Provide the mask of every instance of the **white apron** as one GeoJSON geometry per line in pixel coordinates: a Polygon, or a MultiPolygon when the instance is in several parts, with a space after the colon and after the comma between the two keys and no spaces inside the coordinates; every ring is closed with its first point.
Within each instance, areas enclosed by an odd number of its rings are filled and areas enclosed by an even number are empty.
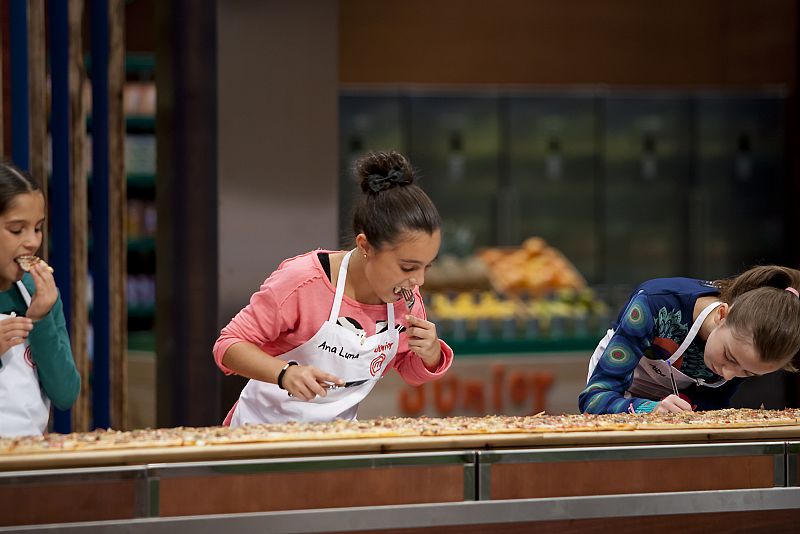
{"type": "Polygon", "coordinates": [[[276,385],[251,379],[243,389],[231,420],[230,426],[235,427],[247,424],[295,421],[311,422],[338,419],[355,419],[358,405],[372,389],[398,351],[399,333],[395,325],[394,304],[387,304],[388,328],[385,332],[368,337],[363,337],[337,324],[338,317],[344,292],[347,269],[352,251],[345,255],[340,266],[335,295],[329,318],[311,339],[296,348],[276,357],[285,361],[296,361],[301,365],[312,365],[347,381],[367,380],[362,384],[345,388],[329,389],[326,396],[304,401],[289,396],[287,392],[276,385]]]}
{"type": "MultiPolygon", "coordinates": [[[[668,360],[652,360],[642,356],[634,372],[634,376],[631,385],[625,394],[626,398],[632,396],[656,400],[660,400],[673,393],[669,369],[687,349],[698,333],[706,317],[722,303],[714,302],[706,307],[693,323],[685,339],[668,360]]],[[[715,388],[727,383],[724,379],[710,384],[701,379],[696,379],[688,376],[672,366],[672,373],[679,391],[693,385],[715,388]]],[[[601,340],[590,359],[587,383],[590,379],[602,355],[615,332],[613,329],[609,329],[605,337],[601,340]]]]}
{"type": "MultiPolygon", "coordinates": [[[[41,435],[46,430],[50,412],[50,400],[42,390],[31,354],[27,338],[23,343],[12,347],[0,356],[2,363],[0,370],[0,437],[31,435],[41,435]]],[[[16,282],[17,286],[27,305],[30,306],[31,296],[22,282],[16,282]]],[[[0,321],[13,317],[15,315],[0,314],[0,321]]]]}

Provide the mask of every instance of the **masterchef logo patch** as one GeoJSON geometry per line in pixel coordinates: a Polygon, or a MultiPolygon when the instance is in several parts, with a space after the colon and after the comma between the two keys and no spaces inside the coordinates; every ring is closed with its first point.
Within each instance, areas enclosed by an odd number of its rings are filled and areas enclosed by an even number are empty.
{"type": "Polygon", "coordinates": [[[372,376],[376,376],[380,370],[386,358],[385,354],[381,352],[381,354],[372,360],[370,364],[370,372],[372,376]]]}
{"type": "Polygon", "coordinates": [[[29,344],[25,349],[24,354],[24,358],[26,362],[31,368],[35,368],[35,364],[32,359],[31,348],[29,344]]]}

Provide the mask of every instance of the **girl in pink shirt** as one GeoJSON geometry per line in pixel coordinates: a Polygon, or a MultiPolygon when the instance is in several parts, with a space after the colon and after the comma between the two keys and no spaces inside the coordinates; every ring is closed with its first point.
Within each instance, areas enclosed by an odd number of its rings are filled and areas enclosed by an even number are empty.
{"type": "Polygon", "coordinates": [[[397,152],[369,154],[355,165],[363,194],[353,213],[354,249],[350,251],[317,250],[284,261],[252,297],[250,302],[222,331],[214,347],[215,362],[227,374],[235,373],[251,378],[224,423],[234,426],[260,422],[313,421],[356,418],[357,406],[387,370],[395,367],[408,384],[417,385],[441,377],[452,363],[453,353],[449,346],[438,338],[435,325],[427,320],[419,290],[428,267],[438,254],[441,238],[439,214],[429,197],[414,182],[415,174],[408,160],[397,152]]]}

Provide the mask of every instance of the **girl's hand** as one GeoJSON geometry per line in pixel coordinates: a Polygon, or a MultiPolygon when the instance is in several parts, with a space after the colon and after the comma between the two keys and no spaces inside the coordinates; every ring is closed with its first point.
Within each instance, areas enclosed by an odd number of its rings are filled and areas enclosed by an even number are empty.
{"type": "Polygon", "coordinates": [[[692,406],[685,400],[674,394],[671,394],[659,402],[654,411],[656,413],[667,413],[672,412],[677,413],[685,411],[693,411],[692,406]]]}
{"type": "Polygon", "coordinates": [[[407,329],[409,349],[419,356],[429,370],[435,369],[439,364],[441,357],[441,345],[437,336],[435,324],[426,320],[407,314],[406,318],[409,325],[407,329]]]}
{"type": "Polygon", "coordinates": [[[29,271],[34,281],[36,290],[31,300],[26,316],[35,322],[41,319],[50,312],[58,297],[58,293],[53,275],[44,261],[40,261],[29,271]]]}
{"type": "Polygon", "coordinates": [[[0,321],[0,354],[3,354],[11,348],[24,342],[28,336],[33,327],[33,321],[26,317],[13,317],[0,321]]]}
{"type": "Polygon", "coordinates": [[[345,382],[342,379],[323,371],[313,366],[299,365],[291,365],[285,372],[282,381],[282,386],[287,391],[290,396],[306,401],[313,400],[316,396],[325,397],[327,394],[327,389],[321,384],[325,382],[341,385],[345,382]]]}

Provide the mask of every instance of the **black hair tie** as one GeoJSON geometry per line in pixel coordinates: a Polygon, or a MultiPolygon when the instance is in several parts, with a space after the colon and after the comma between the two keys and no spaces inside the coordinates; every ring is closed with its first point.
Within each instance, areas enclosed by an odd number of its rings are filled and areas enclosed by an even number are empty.
{"type": "Polygon", "coordinates": [[[404,174],[401,169],[394,168],[385,176],[377,174],[370,174],[367,178],[368,185],[371,190],[376,193],[390,188],[394,185],[397,184],[401,185],[405,183],[404,174]]]}

